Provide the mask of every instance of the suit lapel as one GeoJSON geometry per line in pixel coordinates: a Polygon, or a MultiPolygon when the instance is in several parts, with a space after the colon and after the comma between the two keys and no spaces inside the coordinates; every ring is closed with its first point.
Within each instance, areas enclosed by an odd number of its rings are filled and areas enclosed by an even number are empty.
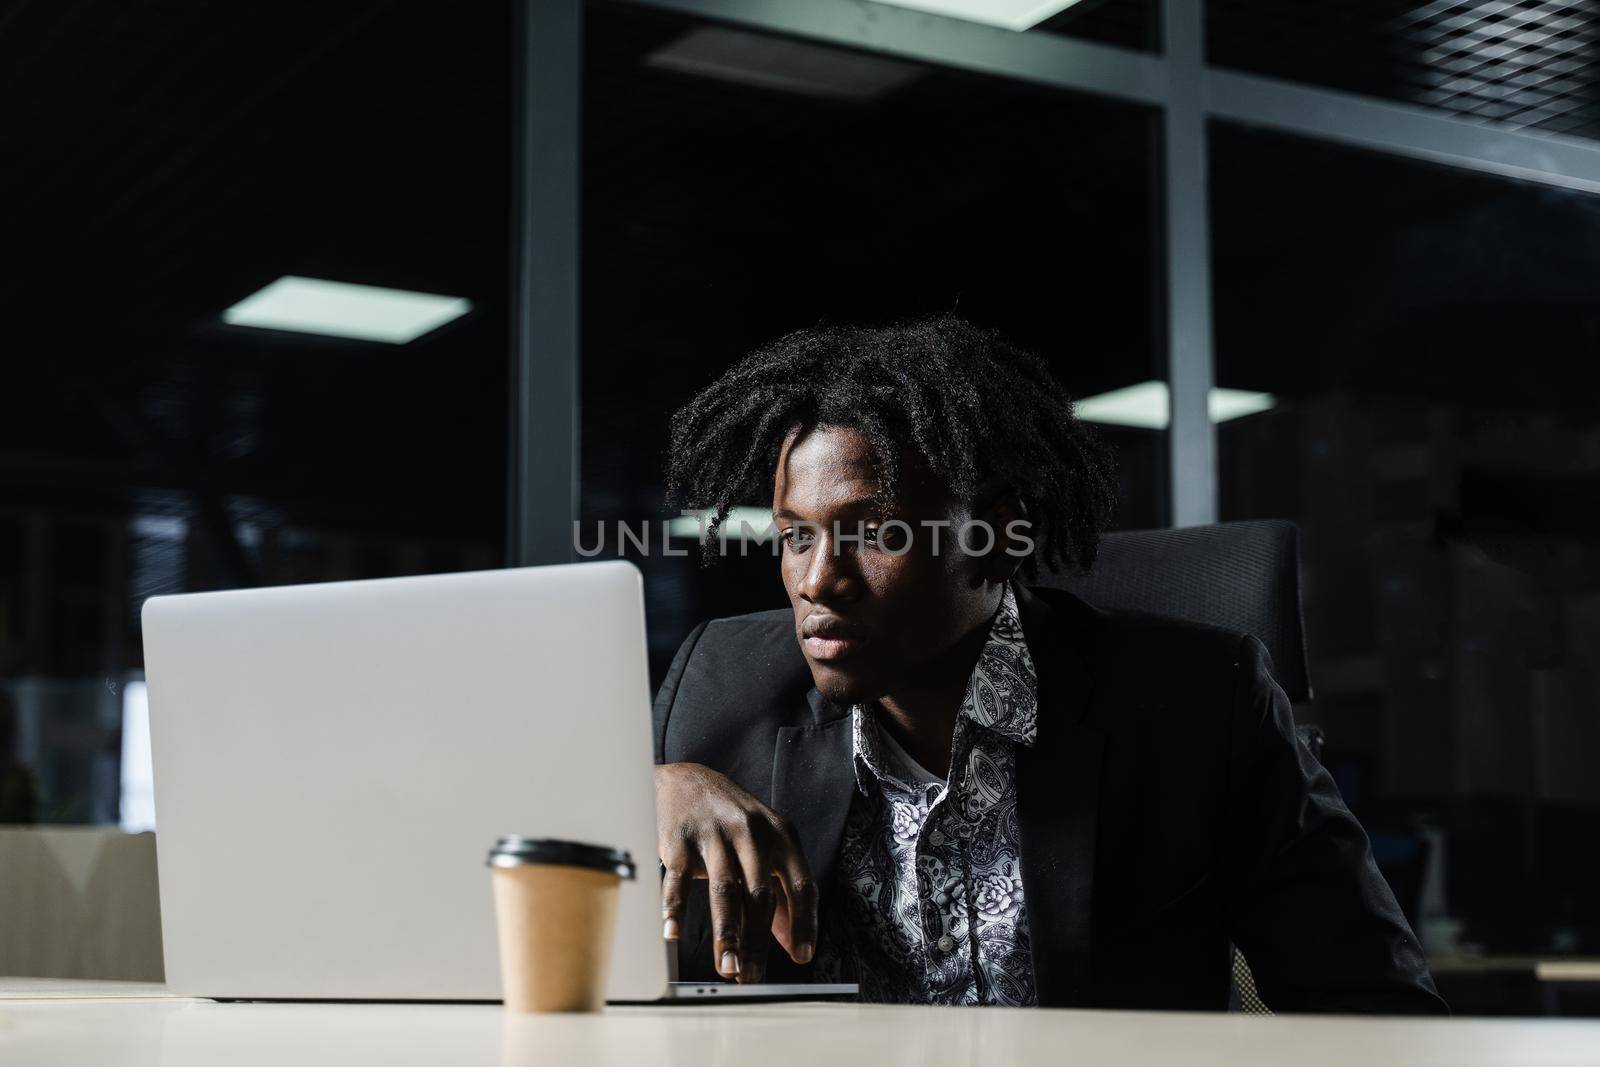
{"type": "Polygon", "coordinates": [[[814,721],[808,725],[780,727],[774,754],[772,788],[773,808],[787,817],[795,827],[816,884],[825,893],[831,878],[855,784],[850,714],[830,705],[814,687],[807,695],[814,721]]]}
{"type": "Polygon", "coordinates": [[[1100,775],[1105,736],[1088,713],[1093,687],[1089,645],[1097,610],[1074,597],[1052,606],[1017,585],[1023,630],[1037,673],[1039,700],[1038,741],[1019,750],[1017,767],[1018,815],[1021,834],[1021,868],[1039,1002],[1043,1006],[1070,1006],[1081,1002],[1088,970],[1100,775]]]}

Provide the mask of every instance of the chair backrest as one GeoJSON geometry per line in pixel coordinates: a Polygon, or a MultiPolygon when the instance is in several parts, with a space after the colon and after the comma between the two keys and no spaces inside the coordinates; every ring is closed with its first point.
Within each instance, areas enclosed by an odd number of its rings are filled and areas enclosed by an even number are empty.
{"type": "Polygon", "coordinates": [[[1112,532],[1103,537],[1098,559],[1087,576],[1040,574],[1039,584],[1065,589],[1102,608],[1168,616],[1219,626],[1251,634],[1263,643],[1273,659],[1273,675],[1293,703],[1311,700],[1301,596],[1299,529],[1287,520],[1257,520],[1180,528],[1112,532]]]}
{"type": "MultiPolygon", "coordinates": [[[[1092,571],[1085,576],[1041,575],[1042,584],[1065,589],[1102,608],[1176,617],[1253,634],[1264,644],[1273,660],[1273,675],[1293,703],[1311,700],[1301,596],[1299,528],[1285,520],[1262,520],[1181,528],[1114,532],[1106,535],[1092,571]]],[[[1242,953],[1233,948],[1231,1005],[1246,1014],[1273,1014],[1257,992],[1252,973],[1242,953]]],[[[1323,737],[1316,725],[1297,727],[1298,738],[1320,760],[1323,737]]]]}

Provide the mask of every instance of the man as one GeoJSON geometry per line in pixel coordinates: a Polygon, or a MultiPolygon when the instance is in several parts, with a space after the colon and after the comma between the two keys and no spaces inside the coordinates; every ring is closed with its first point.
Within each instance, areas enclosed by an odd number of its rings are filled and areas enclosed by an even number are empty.
{"type": "Polygon", "coordinates": [[[1266,1003],[1276,1011],[1443,1011],[1416,941],[1331,779],[1295,737],[1290,707],[1256,638],[1205,626],[1108,614],[1067,593],[1025,586],[1040,566],[1088,569],[1115,505],[1115,465],[1040,361],[990,332],[942,318],[889,328],[801,330],[753,353],[693,399],[673,420],[669,478],[675,499],[723,517],[731,505],[770,497],[781,542],[780,572],[793,610],[703,623],[685,641],[655,701],[657,776],[665,937],[678,941],[682,975],[752,981],[821,977],[860,981],[864,1000],[928,1003],[1224,1009],[1230,996],[1230,943],[1240,946],[1266,1003]]]}

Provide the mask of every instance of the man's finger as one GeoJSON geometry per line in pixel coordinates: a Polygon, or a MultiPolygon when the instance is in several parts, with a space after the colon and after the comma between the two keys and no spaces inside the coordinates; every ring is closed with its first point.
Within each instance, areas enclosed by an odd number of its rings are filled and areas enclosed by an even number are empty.
{"type": "Polygon", "coordinates": [[[744,941],[745,889],[739,866],[728,844],[719,836],[701,843],[701,857],[707,876],[713,939],[713,962],[719,974],[730,980],[736,980],[740,973],[740,956],[744,941]]]}
{"type": "Polygon", "coordinates": [[[663,848],[661,858],[664,868],[661,891],[662,899],[663,938],[669,941],[676,941],[680,937],[685,901],[686,887],[692,875],[691,854],[687,842],[679,840],[663,848]]]}
{"type": "Polygon", "coordinates": [[[768,943],[775,903],[772,881],[772,866],[752,837],[745,837],[736,842],[735,849],[746,891],[744,937],[739,980],[743,983],[755,983],[764,980],[768,943]]]}
{"type": "Polygon", "coordinates": [[[774,915],[782,894],[777,888],[777,878],[769,874],[764,893],[747,895],[746,940],[746,974],[740,976],[742,982],[765,982],[774,915]]]}
{"type": "Polygon", "coordinates": [[[785,896],[788,926],[780,938],[793,960],[800,964],[809,963],[815,951],[818,922],[818,903],[816,890],[807,861],[792,832],[787,832],[783,835],[788,846],[781,855],[778,869],[780,884],[785,896]]]}

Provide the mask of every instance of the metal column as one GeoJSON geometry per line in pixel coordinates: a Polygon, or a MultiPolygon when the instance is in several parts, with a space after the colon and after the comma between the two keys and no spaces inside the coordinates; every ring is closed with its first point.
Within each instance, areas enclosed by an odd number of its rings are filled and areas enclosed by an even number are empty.
{"type": "Polygon", "coordinates": [[[511,451],[507,563],[513,566],[571,561],[572,533],[579,507],[579,245],[582,0],[520,0],[517,6],[514,126],[514,260],[512,295],[511,451]]]}
{"type": "Polygon", "coordinates": [[[1199,0],[1166,0],[1161,13],[1168,79],[1167,102],[1162,114],[1164,197],[1166,231],[1168,371],[1171,415],[1168,435],[1171,521],[1176,528],[1218,521],[1215,430],[1208,409],[1214,376],[1211,301],[1206,104],[1203,98],[1203,11],[1199,0]]]}

